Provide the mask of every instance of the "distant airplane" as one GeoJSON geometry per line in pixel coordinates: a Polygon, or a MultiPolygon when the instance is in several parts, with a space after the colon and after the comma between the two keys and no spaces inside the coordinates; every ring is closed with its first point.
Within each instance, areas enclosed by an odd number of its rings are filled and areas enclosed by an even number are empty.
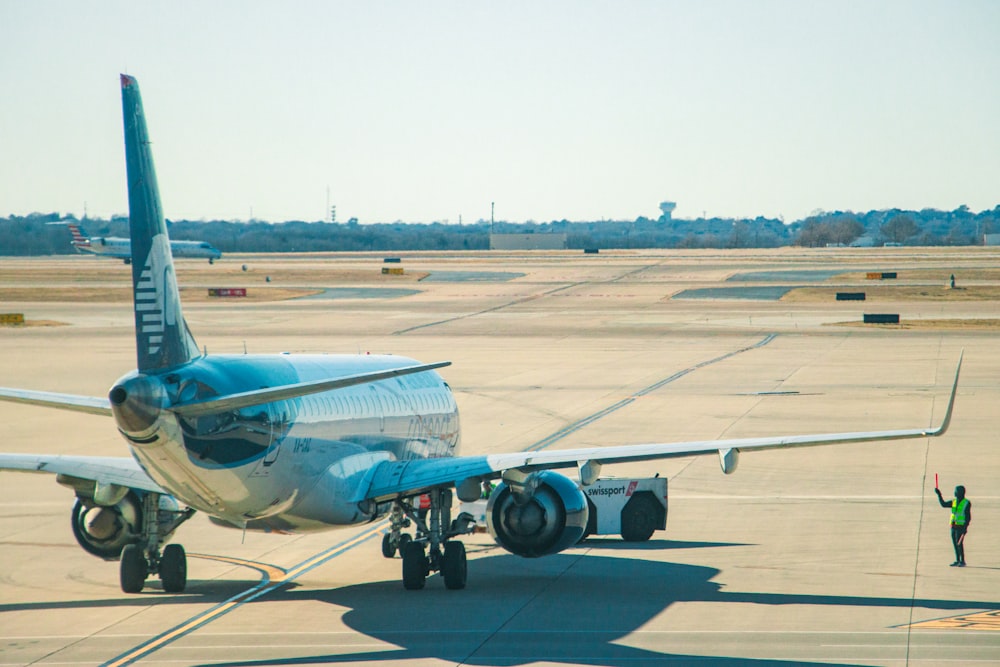
{"type": "Polygon", "coordinates": [[[120,586],[125,593],[139,593],[150,575],[158,575],[167,593],[185,589],[187,565],[183,546],[167,543],[178,527],[200,510],[218,525],[270,532],[316,531],[390,518],[381,548],[386,558],[401,552],[403,588],[422,589],[430,572],[439,571],[447,589],[462,589],[467,581],[466,550],[457,537],[472,531],[470,516],[451,517],[453,489],[460,500],[478,500],[485,483],[500,479],[487,504],[486,526],[499,545],[518,556],[537,557],[557,553],[578,543],[588,524],[588,504],[583,488],[595,482],[603,465],[718,453],[724,474],[735,471],[740,451],[941,436],[949,427],[957,390],[961,356],[943,420],[937,428],[926,428],[629,445],[459,457],[460,433],[458,410],[451,388],[436,371],[451,362],[425,363],[390,355],[206,355],[199,350],[183,316],[137,80],[124,74],[121,78],[129,200],[137,369],[117,379],[106,398],[0,387],[0,399],[113,417],[130,450],[130,457],[25,454],[0,454],[0,469],[52,474],[76,494],[71,526],[77,542],[92,555],[119,561],[120,586]],[[560,468],[579,468],[577,480],[555,471],[560,468]],[[415,536],[402,531],[413,524],[415,536]]]}
{"type": "MultiPolygon", "coordinates": [[[[48,223],[51,224],[67,225],[72,235],[71,243],[78,252],[91,253],[97,255],[122,259],[125,264],[130,264],[132,260],[130,239],[114,237],[89,237],[81,225],[73,222],[48,223]]],[[[221,257],[221,252],[210,244],[206,242],[179,240],[181,241],[170,241],[170,250],[173,257],[190,258],[207,258],[210,264],[221,257]]]]}

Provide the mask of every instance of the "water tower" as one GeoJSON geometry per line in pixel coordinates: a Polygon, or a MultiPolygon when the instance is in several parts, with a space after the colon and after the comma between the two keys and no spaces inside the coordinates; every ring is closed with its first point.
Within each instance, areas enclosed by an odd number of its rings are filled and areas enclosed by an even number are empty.
{"type": "Polygon", "coordinates": [[[664,201],[659,204],[659,207],[662,212],[662,219],[670,221],[672,217],[672,213],[676,207],[676,203],[671,201],[664,201]]]}

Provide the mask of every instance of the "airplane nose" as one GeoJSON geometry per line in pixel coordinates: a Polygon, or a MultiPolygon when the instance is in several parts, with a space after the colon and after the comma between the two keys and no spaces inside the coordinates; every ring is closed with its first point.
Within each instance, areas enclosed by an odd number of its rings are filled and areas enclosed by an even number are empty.
{"type": "Polygon", "coordinates": [[[114,385],[109,394],[112,411],[121,431],[134,440],[149,436],[156,425],[161,413],[167,402],[166,392],[162,383],[156,378],[145,375],[138,375],[114,385]]]}

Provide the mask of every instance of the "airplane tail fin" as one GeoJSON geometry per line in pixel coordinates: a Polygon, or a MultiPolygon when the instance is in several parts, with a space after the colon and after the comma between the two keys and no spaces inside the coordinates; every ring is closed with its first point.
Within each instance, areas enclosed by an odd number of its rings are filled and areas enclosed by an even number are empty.
{"type": "Polygon", "coordinates": [[[66,223],[72,235],[72,245],[77,246],[86,246],[90,245],[89,239],[87,237],[81,226],[75,223],[66,223]]]}
{"type": "Polygon", "coordinates": [[[160,200],[157,182],[139,87],[136,78],[122,74],[121,81],[128,191],[136,340],[138,370],[152,371],[181,365],[199,356],[197,345],[183,317],[170,246],[160,200]]]}

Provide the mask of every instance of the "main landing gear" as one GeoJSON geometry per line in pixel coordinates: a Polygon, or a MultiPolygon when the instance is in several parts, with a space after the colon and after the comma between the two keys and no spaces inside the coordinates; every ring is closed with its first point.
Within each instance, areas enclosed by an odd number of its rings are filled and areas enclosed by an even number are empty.
{"type": "Polygon", "coordinates": [[[122,551],[120,561],[120,583],[122,591],[126,593],[138,593],[142,591],[146,580],[150,574],[158,574],[165,592],[173,593],[182,592],[186,585],[186,553],[180,544],[168,544],[160,551],[161,535],[169,535],[182,523],[194,514],[194,509],[172,512],[160,510],[160,495],[151,493],[144,496],[143,501],[142,534],[139,542],[126,545],[122,551]]]}
{"type": "Polygon", "coordinates": [[[383,537],[382,552],[385,557],[392,558],[398,549],[402,559],[402,577],[404,588],[408,590],[418,590],[424,588],[427,576],[432,572],[440,571],[447,589],[464,589],[467,579],[467,562],[464,544],[450,538],[472,532],[474,521],[467,513],[460,514],[454,522],[449,519],[452,497],[451,489],[433,489],[425,495],[429,497],[429,507],[425,509],[414,509],[411,498],[401,499],[394,502],[390,518],[390,531],[383,537]],[[416,525],[416,537],[412,538],[401,530],[412,525],[416,525]]]}

